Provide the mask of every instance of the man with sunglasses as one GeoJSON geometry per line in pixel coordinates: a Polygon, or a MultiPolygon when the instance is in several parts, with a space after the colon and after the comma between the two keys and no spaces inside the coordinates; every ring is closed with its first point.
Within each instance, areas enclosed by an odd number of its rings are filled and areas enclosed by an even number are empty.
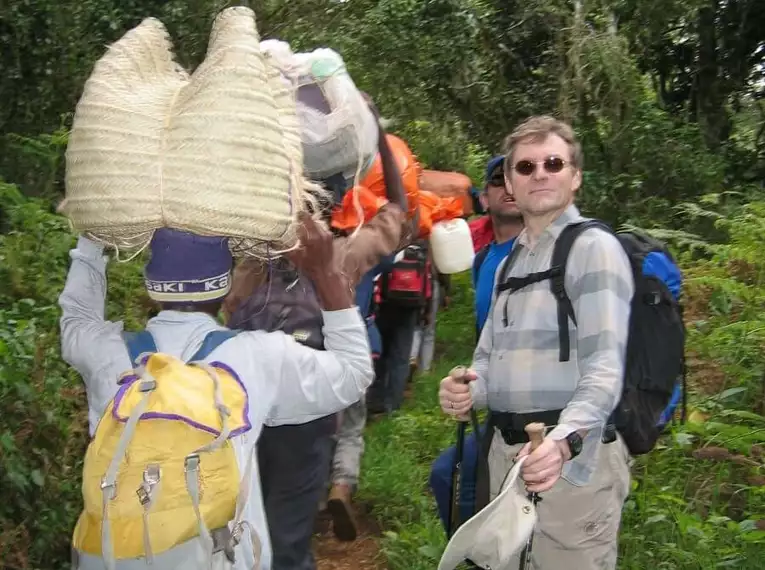
{"type": "MultiPolygon", "coordinates": [[[[629,490],[629,455],[622,439],[605,425],[621,396],[631,299],[635,288],[628,258],[615,236],[595,227],[585,230],[573,245],[565,271],[565,290],[573,305],[576,326],[569,318],[570,360],[560,361],[557,302],[548,281],[533,282],[525,277],[550,270],[554,243],[565,226],[584,220],[573,202],[582,180],[582,150],[570,126],[549,116],[532,117],[518,127],[505,141],[505,182],[523,216],[525,226],[499,274],[497,291],[470,368],[461,379],[444,378],[439,395],[441,407],[448,414],[464,419],[473,406],[490,408],[494,430],[488,454],[490,497],[495,497],[507,472],[517,457],[528,456],[521,471],[528,491],[541,494],[537,509],[539,521],[534,532],[532,567],[536,570],[554,570],[565,567],[580,570],[610,570],[616,568],[618,533],[622,506],[629,490]],[[544,442],[531,453],[524,425],[542,421],[548,428],[544,442]],[[504,283],[522,285],[506,290],[504,283]]],[[[505,567],[518,568],[520,552],[505,567]]]]}

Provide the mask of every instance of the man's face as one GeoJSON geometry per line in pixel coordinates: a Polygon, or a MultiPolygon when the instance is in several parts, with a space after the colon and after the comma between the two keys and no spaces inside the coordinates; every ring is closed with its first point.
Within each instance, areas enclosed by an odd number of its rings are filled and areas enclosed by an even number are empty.
{"type": "Polygon", "coordinates": [[[533,215],[542,215],[565,209],[573,200],[575,193],[581,185],[581,171],[571,164],[571,148],[559,135],[552,134],[540,142],[522,142],[514,149],[506,176],[506,180],[521,211],[533,215]]]}
{"type": "Polygon", "coordinates": [[[493,172],[487,184],[485,191],[480,197],[483,207],[493,216],[503,219],[514,219],[520,217],[521,215],[514,198],[506,189],[502,165],[500,164],[493,172]]]}

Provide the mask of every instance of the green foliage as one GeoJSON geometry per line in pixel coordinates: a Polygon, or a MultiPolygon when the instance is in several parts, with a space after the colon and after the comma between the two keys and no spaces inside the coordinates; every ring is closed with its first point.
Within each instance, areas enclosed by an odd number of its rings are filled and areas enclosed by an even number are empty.
{"type": "Polygon", "coordinates": [[[4,501],[0,509],[0,558],[20,567],[37,566],[52,556],[62,561],[67,551],[67,536],[80,505],[78,482],[86,435],[82,421],[71,421],[82,414],[84,393],[60,357],[57,330],[58,313],[55,301],[68,266],[68,249],[72,243],[65,220],[53,214],[40,202],[25,199],[14,186],[0,182],[0,201],[5,224],[10,229],[0,236],[0,282],[5,283],[0,293],[0,406],[2,421],[0,425],[0,485],[14,500],[4,501]]]}
{"type": "Polygon", "coordinates": [[[467,174],[477,187],[482,187],[485,168],[491,154],[478,145],[472,143],[458,122],[451,123],[447,122],[412,121],[404,126],[397,134],[408,144],[424,168],[449,171],[454,170],[467,174]]]}
{"type": "MultiPolygon", "coordinates": [[[[69,250],[75,243],[65,219],[53,213],[44,200],[25,198],[16,187],[0,181],[0,290],[0,486],[11,499],[0,504],[0,558],[9,568],[60,568],[68,558],[71,532],[81,507],[80,476],[87,438],[86,399],[81,379],[61,360],[58,330],[59,311],[57,303],[69,266],[69,250]]],[[[134,264],[111,267],[109,273],[110,282],[109,314],[125,316],[126,326],[138,327],[145,319],[146,310],[139,267],[134,264]]]]}

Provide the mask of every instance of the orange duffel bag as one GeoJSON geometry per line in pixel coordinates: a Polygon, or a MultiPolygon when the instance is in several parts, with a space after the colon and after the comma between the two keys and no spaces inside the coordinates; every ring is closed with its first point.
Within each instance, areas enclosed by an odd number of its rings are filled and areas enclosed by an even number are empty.
{"type": "Polygon", "coordinates": [[[472,185],[471,179],[462,173],[423,169],[419,177],[419,183],[420,189],[431,192],[443,198],[459,197],[462,202],[462,207],[464,215],[471,215],[473,212],[473,204],[470,192],[472,185]]]}

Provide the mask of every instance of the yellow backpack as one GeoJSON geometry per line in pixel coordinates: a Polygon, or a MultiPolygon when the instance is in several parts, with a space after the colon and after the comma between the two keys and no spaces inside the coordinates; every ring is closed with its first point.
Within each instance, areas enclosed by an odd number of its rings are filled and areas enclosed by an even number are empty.
{"type": "MultiPolygon", "coordinates": [[[[136,369],[119,379],[120,388],[101,419],[86,453],[82,483],[84,508],[75,528],[72,542],[75,569],[134,567],[136,562],[155,563],[157,568],[194,568],[211,567],[213,556],[224,557],[233,565],[233,552],[247,523],[242,521],[242,513],[250,487],[252,452],[242,479],[230,438],[249,431],[248,394],[234,371],[222,364],[197,361],[186,363],[172,356],[149,351],[136,358],[136,369]]],[[[251,529],[256,562],[260,553],[260,541],[251,529]]],[[[234,333],[230,331],[217,331],[219,342],[234,333]]],[[[202,348],[211,351],[209,337],[202,348]]]]}

